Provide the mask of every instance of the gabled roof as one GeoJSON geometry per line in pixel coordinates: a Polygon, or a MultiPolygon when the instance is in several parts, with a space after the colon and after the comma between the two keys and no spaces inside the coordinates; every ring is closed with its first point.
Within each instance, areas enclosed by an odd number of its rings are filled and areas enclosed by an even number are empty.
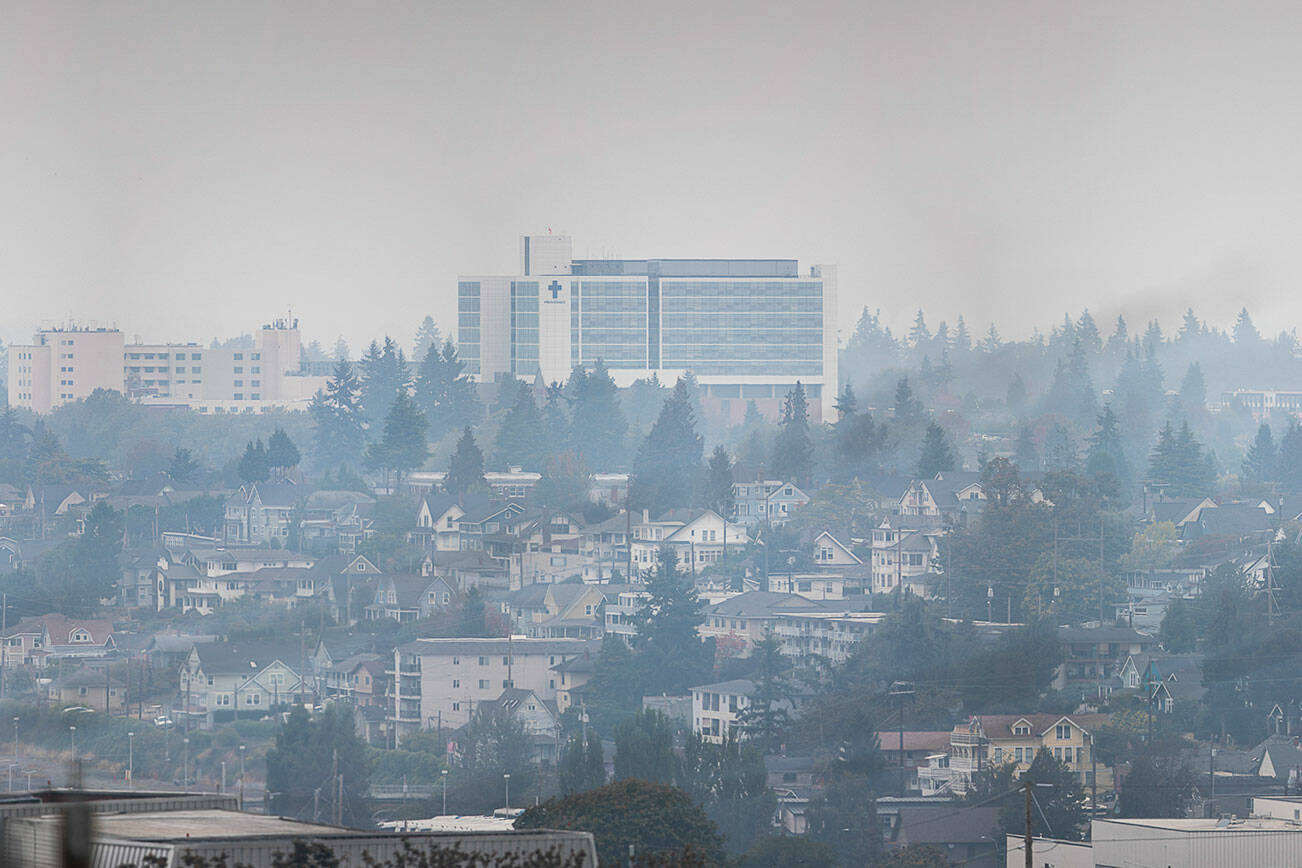
{"type": "Polygon", "coordinates": [[[1258,759],[1263,767],[1258,773],[1266,777],[1271,770],[1276,780],[1286,780],[1290,771],[1302,765],[1302,740],[1295,736],[1273,735],[1266,739],[1252,750],[1253,756],[1258,759]],[[1272,768],[1264,768],[1268,754],[1272,768]]]}
{"type": "Polygon", "coordinates": [[[300,652],[298,647],[290,643],[260,640],[234,640],[199,644],[195,645],[194,651],[198,655],[201,669],[206,675],[227,674],[243,674],[251,677],[278,660],[296,673],[298,669],[300,652]]]}
{"type": "Polygon", "coordinates": [[[115,677],[107,677],[105,669],[94,669],[87,667],[82,667],[55,680],[52,685],[57,688],[74,687],[83,687],[103,689],[107,684],[112,688],[120,688],[125,686],[121,680],[115,677]]]}
{"type": "Polygon", "coordinates": [[[1063,626],[1058,628],[1058,639],[1065,643],[1143,643],[1153,645],[1157,643],[1156,637],[1142,633],[1130,627],[1122,626],[1104,625],[1097,627],[1085,627],[1063,626]]]}
{"type": "Polygon", "coordinates": [[[825,529],[814,538],[814,543],[816,547],[823,541],[828,542],[846,556],[852,559],[854,563],[862,564],[862,560],[847,546],[843,543],[833,534],[825,529]]]}
{"type": "Polygon", "coordinates": [[[1268,512],[1255,503],[1225,503],[1214,509],[1202,509],[1197,522],[1203,536],[1223,536],[1242,537],[1268,533],[1272,528],[1272,519],[1268,512]]]}
{"type": "Polygon", "coordinates": [[[291,508],[299,503],[308,494],[306,489],[290,482],[282,483],[255,483],[253,487],[263,505],[268,507],[291,508]]]}
{"type": "Polygon", "coordinates": [[[374,498],[360,492],[349,490],[319,490],[308,495],[304,502],[304,509],[315,511],[329,510],[333,511],[345,506],[363,504],[372,504],[376,502],[374,498]]]}
{"type": "Polygon", "coordinates": [[[111,640],[113,632],[113,621],[106,619],[80,619],[70,618],[61,614],[53,613],[44,615],[24,618],[4,631],[3,635],[8,637],[26,634],[48,632],[50,644],[62,646],[73,644],[69,640],[74,630],[83,629],[91,635],[91,643],[75,643],[84,647],[103,646],[111,640]]]}
{"type": "MultiPolygon", "coordinates": [[[[1105,714],[1079,714],[1065,715],[1049,713],[1034,713],[1025,715],[975,715],[972,721],[980,723],[981,728],[987,738],[1009,738],[1014,736],[1014,726],[1023,722],[1030,727],[1030,732],[1038,736],[1043,735],[1061,723],[1069,723],[1084,731],[1089,732],[1109,723],[1110,717],[1105,714]]],[[[966,723],[958,723],[953,732],[965,732],[970,725],[966,723]]]]}
{"type": "Polygon", "coordinates": [[[418,608],[427,589],[436,583],[448,584],[441,576],[425,576],[408,574],[388,575],[383,581],[387,583],[392,583],[397,600],[396,605],[402,608],[418,608]]]}

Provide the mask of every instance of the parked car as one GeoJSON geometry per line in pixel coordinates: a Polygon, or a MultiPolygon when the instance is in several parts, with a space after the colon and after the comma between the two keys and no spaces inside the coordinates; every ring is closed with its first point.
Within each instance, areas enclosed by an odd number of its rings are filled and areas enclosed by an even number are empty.
{"type": "Polygon", "coordinates": [[[174,725],[172,720],[166,716],[159,716],[154,718],[153,724],[158,728],[169,728],[174,725]]]}

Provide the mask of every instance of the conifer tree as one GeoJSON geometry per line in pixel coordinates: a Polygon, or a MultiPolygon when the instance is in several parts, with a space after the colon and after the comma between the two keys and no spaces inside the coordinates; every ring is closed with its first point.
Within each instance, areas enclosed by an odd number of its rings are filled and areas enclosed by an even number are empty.
{"type": "Polygon", "coordinates": [[[917,475],[921,478],[933,478],[938,472],[955,470],[956,460],[944,430],[937,423],[932,422],[927,427],[917,468],[917,475]]]}
{"type": "Polygon", "coordinates": [[[635,508],[648,509],[654,517],[669,509],[696,503],[699,495],[696,485],[700,477],[703,458],[703,439],[696,429],[696,416],[686,382],[680,378],[663,406],[657,419],[637,453],[630,482],[630,499],[635,508]]]}
{"type": "Polygon", "coordinates": [[[416,331],[411,358],[415,360],[424,359],[431,348],[439,350],[443,342],[439,328],[431,316],[426,315],[416,331]]]}
{"type": "Polygon", "coordinates": [[[629,426],[620,405],[618,390],[603,360],[598,359],[590,373],[577,368],[572,376],[570,390],[573,397],[573,448],[587,466],[605,471],[625,466],[624,439],[629,426]]]}
{"type": "Polygon", "coordinates": [[[298,449],[283,428],[278,426],[273,432],[268,442],[267,449],[267,461],[271,470],[279,475],[282,475],[299,464],[301,457],[298,449]]]}
{"type": "Polygon", "coordinates": [[[726,519],[730,519],[735,501],[733,486],[733,460],[724,446],[718,445],[714,450],[708,463],[705,487],[705,505],[726,519]]]}
{"type": "Polygon", "coordinates": [[[415,404],[405,388],[396,392],[384,422],[382,438],[368,448],[368,459],[372,466],[383,470],[387,480],[392,473],[395,485],[400,484],[404,474],[419,467],[429,455],[426,434],[428,425],[425,416],[415,404]]]}
{"type": "Polygon", "coordinates": [[[784,401],[778,436],[775,442],[772,466],[774,474],[781,480],[805,488],[810,487],[813,467],[813,448],[809,427],[808,404],[803,386],[798,380],[794,388],[789,392],[784,401]]]}
{"type": "Polygon", "coordinates": [[[645,575],[647,596],[642,608],[632,617],[636,633],[633,642],[639,665],[647,679],[645,688],[648,694],[665,693],[678,696],[712,669],[713,648],[701,641],[697,629],[704,621],[704,610],[690,577],[679,568],[676,551],[668,545],[659,549],[656,567],[645,575]]]}
{"type": "Polygon", "coordinates": [[[544,433],[542,416],[535,402],[532,389],[525,383],[519,381],[515,402],[502,421],[495,443],[494,460],[504,467],[517,466],[533,471],[542,471],[547,449],[544,433]]]}
{"type": "Polygon", "coordinates": [[[1281,439],[1278,451],[1277,465],[1279,481],[1284,492],[1296,495],[1302,492],[1302,427],[1293,419],[1288,430],[1281,439]]]}
{"type": "Polygon", "coordinates": [[[915,397],[907,377],[903,377],[897,383],[894,402],[894,414],[896,419],[903,423],[910,423],[919,420],[924,412],[923,406],[915,397]]]}
{"type": "Polygon", "coordinates": [[[1246,480],[1257,483],[1268,483],[1276,480],[1277,452],[1271,429],[1267,423],[1262,422],[1243,462],[1243,473],[1246,480]]]}
{"type": "Polygon", "coordinates": [[[259,437],[256,441],[249,442],[237,466],[237,472],[241,480],[247,483],[265,481],[270,477],[271,469],[268,460],[266,446],[259,437]]]}
{"type": "Polygon", "coordinates": [[[412,385],[405,354],[390,337],[386,336],[382,347],[373,340],[360,364],[362,381],[361,388],[361,406],[364,416],[371,425],[378,426],[384,421],[398,391],[407,391],[412,385]]]}
{"type": "Polygon", "coordinates": [[[424,355],[416,376],[413,392],[417,404],[426,415],[430,423],[430,438],[439,441],[450,432],[478,421],[482,412],[476,387],[464,370],[465,365],[459,358],[456,348],[450,340],[441,345],[431,345],[424,355]]]}
{"type": "Polygon", "coordinates": [[[365,426],[360,407],[360,382],[351,364],[344,358],[336,363],[332,376],[327,382],[325,389],[317,392],[309,406],[308,411],[313,423],[313,451],[318,465],[329,468],[359,465],[365,444],[365,426]]]}
{"type": "Polygon", "coordinates": [[[451,459],[449,470],[444,481],[444,487],[451,494],[461,495],[486,487],[483,455],[475,441],[470,426],[465,426],[451,459]]]}
{"type": "Polygon", "coordinates": [[[1116,495],[1124,488],[1130,485],[1131,470],[1121,441],[1118,420],[1108,403],[1099,415],[1097,428],[1089,440],[1085,471],[1088,476],[1101,484],[1107,484],[1111,480],[1110,485],[1116,495]]]}

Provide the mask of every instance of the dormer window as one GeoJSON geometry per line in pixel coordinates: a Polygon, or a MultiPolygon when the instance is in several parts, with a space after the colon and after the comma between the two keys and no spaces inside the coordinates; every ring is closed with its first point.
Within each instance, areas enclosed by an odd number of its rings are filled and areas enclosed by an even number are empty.
{"type": "Polygon", "coordinates": [[[1018,725],[1014,727],[1014,735],[1030,735],[1030,727],[1026,725],[1018,725]]]}
{"type": "Polygon", "coordinates": [[[79,643],[90,642],[91,640],[90,634],[87,631],[80,629],[72,631],[71,640],[74,643],[79,643]]]}

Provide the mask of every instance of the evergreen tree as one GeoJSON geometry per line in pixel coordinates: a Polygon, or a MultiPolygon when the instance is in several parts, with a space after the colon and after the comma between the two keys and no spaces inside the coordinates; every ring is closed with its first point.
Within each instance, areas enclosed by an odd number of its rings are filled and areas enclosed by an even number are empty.
{"type": "Polygon", "coordinates": [[[1102,342],[1099,330],[1088,309],[1084,309],[1076,324],[1076,337],[1081,343],[1085,351],[1091,353],[1098,353],[1102,347],[1102,342]]]}
{"type": "Polygon", "coordinates": [[[1279,481],[1284,492],[1293,494],[1302,493],[1302,428],[1294,418],[1291,422],[1288,430],[1281,439],[1278,453],[1277,464],[1279,481]]]}
{"type": "Polygon", "coordinates": [[[955,352],[961,356],[969,352],[972,347],[972,339],[965,322],[964,317],[960,314],[957,319],[953,345],[955,352]]]}
{"type": "Polygon", "coordinates": [[[1089,439],[1085,471],[1089,477],[1115,494],[1119,494],[1122,488],[1130,485],[1131,470],[1121,440],[1118,421],[1110,405],[1105,405],[1098,417],[1098,426],[1089,439]]]}
{"type": "Polygon", "coordinates": [[[430,424],[430,437],[437,442],[450,432],[477,422],[482,413],[476,386],[464,370],[465,366],[450,339],[441,346],[433,343],[424,355],[415,380],[414,397],[417,404],[425,413],[430,424]]]}
{"type": "Polygon", "coordinates": [[[1210,456],[1204,453],[1201,446],[1194,437],[1186,421],[1177,433],[1168,422],[1160,432],[1150,460],[1149,479],[1173,496],[1204,496],[1211,492],[1216,479],[1216,472],[1210,456]]]}
{"type": "Polygon", "coordinates": [[[415,404],[405,389],[399,389],[396,393],[384,422],[382,439],[368,448],[368,458],[372,466],[383,470],[387,481],[389,474],[393,474],[395,485],[400,484],[404,474],[421,466],[428,456],[428,446],[426,438],[427,422],[425,416],[415,404]]]}
{"type": "Polygon", "coordinates": [[[456,446],[448,472],[444,481],[444,487],[449,493],[460,495],[486,487],[483,456],[481,450],[475,442],[470,426],[465,426],[456,446]]]}
{"type": "Polygon", "coordinates": [[[585,727],[569,737],[559,771],[561,795],[568,795],[593,789],[606,784],[603,753],[600,739],[594,730],[585,727]]]}
{"type": "Polygon", "coordinates": [[[1074,472],[1077,467],[1077,449],[1069,431],[1061,424],[1055,423],[1048,432],[1045,439],[1042,462],[1042,468],[1047,472],[1074,472]]]}
{"type": "Polygon", "coordinates": [[[1076,340],[1067,361],[1058,363],[1052,382],[1044,400],[1044,412],[1060,415],[1083,427],[1094,421],[1096,410],[1096,399],[1083,346],[1076,340]]]}
{"type": "Polygon", "coordinates": [[[1118,354],[1127,348],[1129,342],[1128,329],[1124,316],[1119,315],[1115,325],[1113,334],[1109,337],[1106,347],[1109,353],[1114,354],[1118,354]]]}
{"type": "Polygon", "coordinates": [[[751,659],[757,669],[753,679],[755,687],[746,707],[738,717],[738,723],[743,733],[766,753],[774,753],[779,751],[791,720],[789,710],[792,706],[791,667],[781,650],[781,642],[770,632],[753,647],[751,659]]]}
{"type": "Polygon", "coordinates": [[[1259,427],[1255,438],[1248,450],[1243,463],[1243,473],[1246,480],[1256,483],[1268,483],[1276,480],[1277,452],[1270,426],[1264,422],[1259,427]]]}
{"type": "Polygon", "coordinates": [[[407,392],[412,385],[405,354],[387,335],[382,346],[373,341],[360,363],[362,381],[361,388],[361,410],[369,424],[378,426],[387,416],[398,391],[407,392]]]}
{"type": "Polygon", "coordinates": [[[956,460],[947,436],[942,428],[937,423],[933,422],[927,425],[917,469],[917,475],[922,478],[933,478],[938,472],[955,470],[956,460]]]}
{"type": "Polygon", "coordinates": [[[1255,326],[1245,306],[1237,316],[1232,332],[1234,343],[1243,346],[1253,346],[1261,343],[1262,339],[1260,333],[1255,326]]]}
{"type": "Polygon", "coordinates": [[[619,401],[619,392],[603,361],[599,358],[590,373],[577,368],[571,378],[570,389],[573,396],[573,448],[587,466],[604,471],[625,466],[624,438],[629,427],[619,401]]]}
{"type": "Polygon", "coordinates": [[[679,569],[676,554],[672,547],[662,546],[659,552],[657,567],[647,575],[647,598],[632,620],[637,632],[633,642],[639,665],[646,677],[646,693],[679,695],[712,669],[713,649],[699,639],[698,628],[704,621],[703,605],[690,578],[679,569]]]}
{"type": "Polygon", "coordinates": [[[1119,816],[1133,818],[1182,818],[1187,816],[1189,807],[1198,784],[1186,760],[1178,753],[1160,753],[1152,748],[1131,760],[1131,770],[1126,776],[1121,788],[1119,803],[1119,816]]]}
{"type": "Polygon", "coordinates": [[[542,411],[542,421],[545,440],[549,444],[563,444],[572,442],[572,429],[570,420],[567,416],[564,406],[564,389],[558,384],[554,383],[547,387],[545,401],[542,411]]]}
{"type": "Polygon", "coordinates": [[[298,465],[301,459],[299,451],[283,428],[278,426],[273,432],[268,442],[267,449],[267,463],[272,471],[282,475],[298,465]]]}
{"type": "Polygon", "coordinates": [[[987,333],[983,339],[980,346],[981,351],[987,354],[992,354],[998,351],[1002,345],[1002,342],[998,331],[994,323],[991,323],[987,333]]]}
{"type": "Polygon", "coordinates": [[[837,460],[832,472],[837,479],[847,480],[871,473],[876,469],[878,457],[885,445],[887,431],[885,426],[877,426],[869,412],[844,414],[835,425],[835,451],[837,460]]]}
{"type": "Polygon", "coordinates": [[[532,390],[526,383],[518,382],[516,400],[504,418],[498,431],[494,451],[494,461],[505,467],[518,466],[527,470],[542,471],[547,447],[544,437],[543,420],[534,399],[532,390]]]}
{"type": "Polygon", "coordinates": [[[897,383],[894,402],[894,414],[896,419],[903,423],[910,423],[919,420],[923,415],[925,411],[921,403],[915,398],[907,377],[903,377],[897,383]]]}
{"type": "Polygon", "coordinates": [[[931,336],[927,327],[922,309],[920,308],[917,312],[913,325],[910,330],[908,337],[909,346],[915,350],[926,347],[931,342],[931,336]]]}
{"type": "Polygon", "coordinates": [[[808,404],[803,386],[798,380],[793,390],[789,392],[784,401],[778,436],[775,442],[772,466],[774,474],[780,479],[806,489],[810,487],[813,465],[813,448],[809,429],[808,404]]]}
{"type": "Polygon", "coordinates": [[[1014,462],[1022,473],[1037,473],[1041,468],[1041,460],[1031,428],[1028,426],[1021,429],[1015,448],[1014,462]]]}
{"type": "MultiPolygon", "coordinates": [[[[1020,777],[1021,784],[1031,784],[1036,807],[1032,812],[1032,833],[1038,836],[1064,838],[1070,840],[1081,840],[1088,828],[1084,808],[1084,793],[1076,776],[1061,760],[1055,759],[1048,749],[1041,747],[1030,766],[1020,777]],[[1048,784],[1045,788],[1034,784],[1048,784]]],[[[1024,796],[1020,790],[1001,799],[1000,825],[1007,834],[1020,834],[1025,825],[1024,796]]]]}
{"type": "Polygon", "coordinates": [[[342,336],[338,336],[332,354],[332,359],[336,362],[346,362],[350,361],[350,350],[348,344],[342,336]]]}
{"type": "Polygon", "coordinates": [[[720,445],[715,448],[708,463],[705,487],[705,505],[726,519],[730,519],[735,503],[733,484],[733,461],[724,446],[720,445]]]}
{"type": "Polygon", "coordinates": [[[1185,343],[1203,335],[1204,327],[1195,314],[1192,308],[1187,309],[1182,318],[1182,324],[1177,334],[1176,339],[1178,342],[1185,343]]]}
{"type": "Polygon", "coordinates": [[[1168,653],[1187,653],[1195,650],[1198,631],[1195,614],[1191,607],[1182,597],[1176,596],[1172,600],[1163,617],[1160,627],[1159,637],[1163,647],[1168,653]]]}
{"type": "Polygon", "coordinates": [[[267,753],[267,788],[273,810],[282,816],[307,816],[316,804],[333,810],[338,791],[330,779],[330,769],[337,767],[344,780],[342,818],[345,826],[361,828],[371,824],[371,814],[369,806],[370,773],[365,746],[355,733],[352,714],[339,704],[330,702],[316,719],[311,718],[303,705],[294,705],[285,723],[276,735],[275,746],[267,753]]]}
{"type": "Polygon", "coordinates": [[[271,471],[266,448],[262,440],[258,439],[247,444],[244,452],[237,465],[237,474],[244,483],[263,482],[269,478],[271,471]]]}
{"type": "Polygon", "coordinates": [[[1186,413],[1193,414],[1201,414],[1206,408],[1206,386],[1201,367],[1198,362],[1194,362],[1188,368],[1181,383],[1179,394],[1181,406],[1186,413]]]}
{"type": "Polygon", "coordinates": [[[633,779],[673,786],[679,774],[679,761],[674,751],[673,728],[668,717],[655,709],[643,709],[617,726],[615,732],[614,780],[633,779]]]}
{"type": "Polygon", "coordinates": [[[697,499],[696,485],[703,459],[703,440],[696,430],[696,418],[686,382],[681,378],[662,407],[660,414],[637,454],[630,483],[630,500],[635,507],[649,510],[654,517],[669,509],[695,503],[697,499]]]}
{"type": "Polygon", "coordinates": [[[838,414],[838,420],[843,420],[849,417],[853,417],[857,411],[857,401],[851,384],[847,383],[838,395],[836,402],[834,406],[838,414]]]}
{"type": "Polygon", "coordinates": [[[431,315],[426,315],[416,331],[411,358],[415,360],[424,358],[431,349],[437,350],[441,347],[443,340],[439,329],[431,315]]]}
{"type": "Polygon", "coordinates": [[[360,404],[360,382],[350,363],[345,359],[340,359],[323,391],[318,391],[313,398],[308,410],[313,423],[313,447],[318,464],[327,467],[354,467],[359,465],[365,443],[365,427],[360,404]]]}
{"type": "MultiPolygon", "coordinates": [[[[193,481],[200,469],[198,462],[194,458],[190,449],[178,447],[175,451],[167,472],[169,477],[174,481],[180,483],[185,483],[193,481]]],[[[0,455],[4,455],[1,450],[0,455]]]]}

